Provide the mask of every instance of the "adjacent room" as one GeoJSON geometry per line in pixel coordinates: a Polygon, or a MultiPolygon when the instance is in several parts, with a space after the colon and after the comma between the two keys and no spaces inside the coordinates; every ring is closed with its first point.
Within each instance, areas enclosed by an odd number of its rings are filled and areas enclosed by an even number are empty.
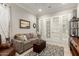
{"type": "Polygon", "coordinates": [[[0,56],[79,56],[79,4],[77,3],[0,3],[0,56]]]}

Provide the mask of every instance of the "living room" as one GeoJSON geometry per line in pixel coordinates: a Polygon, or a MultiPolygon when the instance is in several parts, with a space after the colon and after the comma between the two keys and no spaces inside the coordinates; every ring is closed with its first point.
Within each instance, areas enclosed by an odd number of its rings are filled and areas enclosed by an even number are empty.
{"type": "MultiPolygon", "coordinates": [[[[70,22],[75,22],[71,20],[74,20],[74,18],[77,23],[78,19],[79,9],[79,4],[77,3],[0,3],[0,50],[1,48],[0,52],[0,56],[72,56],[77,55],[75,56],[79,55],[79,50],[77,46],[77,49],[75,48],[72,48],[76,45],[73,44],[76,44],[78,46],[79,46],[77,43],[75,43],[71,42],[72,40],[70,39],[75,39],[74,37],[79,37],[75,34],[71,32],[74,32],[70,29],[72,29],[70,25],[72,23],[70,22]],[[73,43],[71,44],[69,43],[73,43]],[[73,47],[71,47],[72,45],[73,47]]],[[[77,39],[79,38],[75,38],[77,39]]]]}

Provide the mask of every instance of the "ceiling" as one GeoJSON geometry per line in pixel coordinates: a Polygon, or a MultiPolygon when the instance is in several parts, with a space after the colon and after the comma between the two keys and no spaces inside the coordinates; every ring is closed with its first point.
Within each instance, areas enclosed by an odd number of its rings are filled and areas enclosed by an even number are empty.
{"type": "Polygon", "coordinates": [[[38,16],[46,14],[53,13],[64,10],[71,8],[74,8],[78,5],[75,3],[17,3],[15,4],[23,8],[29,12],[35,15],[39,15],[38,16]],[[41,13],[40,11],[39,13],[38,9],[42,9],[41,13]]]}

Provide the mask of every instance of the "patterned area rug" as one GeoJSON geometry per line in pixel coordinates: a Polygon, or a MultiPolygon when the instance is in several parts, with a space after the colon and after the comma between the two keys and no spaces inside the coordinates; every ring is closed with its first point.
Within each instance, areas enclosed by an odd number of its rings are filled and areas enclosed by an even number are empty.
{"type": "Polygon", "coordinates": [[[59,46],[53,45],[51,45],[47,44],[46,47],[41,53],[37,54],[37,53],[32,51],[27,54],[24,55],[26,56],[64,56],[64,48],[59,46]]]}

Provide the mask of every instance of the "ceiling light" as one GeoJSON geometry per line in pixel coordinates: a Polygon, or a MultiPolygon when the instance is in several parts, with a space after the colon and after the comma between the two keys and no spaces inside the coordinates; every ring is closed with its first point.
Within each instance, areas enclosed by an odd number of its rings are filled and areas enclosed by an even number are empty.
{"type": "Polygon", "coordinates": [[[65,5],[67,3],[62,3],[62,5],[65,5]]]}
{"type": "Polygon", "coordinates": [[[39,12],[42,12],[42,9],[38,9],[39,12]]]}

